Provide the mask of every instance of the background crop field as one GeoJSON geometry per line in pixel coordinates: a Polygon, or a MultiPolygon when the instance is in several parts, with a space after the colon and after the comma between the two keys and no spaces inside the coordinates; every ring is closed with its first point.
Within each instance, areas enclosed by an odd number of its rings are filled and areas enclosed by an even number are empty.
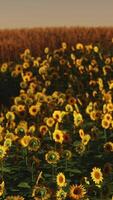
{"type": "Polygon", "coordinates": [[[73,45],[77,42],[81,42],[85,44],[93,43],[94,44],[98,44],[108,53],[109,53],[112,47],[112,43],[111,42],[113,35],[113,27],[106,28],[106,27],[91,28],[81,27],[71,27],[69,28],[65,27],[61,27],[57,28],[51,27],[53,28],[38,28],[24,29],[0,30],[0,63],[13,60],[17,61],[19,58],[19,54],[25,50],[25,48],[29,48],[34,56],[38,56],[43,54],[43,49],[44,51],[45,46],[47,46],[52,50],[59,47],[61,43],[61,42],[65,42],[69,45],[73,45]]]}

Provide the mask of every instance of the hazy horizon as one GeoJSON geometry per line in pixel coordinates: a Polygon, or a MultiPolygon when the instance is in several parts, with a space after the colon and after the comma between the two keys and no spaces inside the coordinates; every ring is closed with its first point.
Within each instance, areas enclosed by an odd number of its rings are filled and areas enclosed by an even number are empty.
{"type": "Polygon", "coordinates": [[[39,27],[60,27],[64,26],[68,27],[72,26],[93,27],[102,27],[104,26],[109,27],[113,26],[113,0],[109,0],[109,2],[100,0],[102,1],[95,0],[95,1],[88,0],[82,1],[84,0],[56,0],[58,1],[50,0],[9,0],[0,0],[0,29],[30,28],[39,27]]]}

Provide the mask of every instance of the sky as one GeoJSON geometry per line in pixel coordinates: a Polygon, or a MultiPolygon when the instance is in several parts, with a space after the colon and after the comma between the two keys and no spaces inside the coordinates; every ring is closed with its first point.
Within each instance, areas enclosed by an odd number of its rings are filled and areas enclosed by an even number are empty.
{"type": "Polygon", "coordinates": [[[35,27],[66,26],[99,26],[113,26],[113,0],[0,0],[0,29],[15,28],[20,28],[29,27],[27,28],[35,27]]]}

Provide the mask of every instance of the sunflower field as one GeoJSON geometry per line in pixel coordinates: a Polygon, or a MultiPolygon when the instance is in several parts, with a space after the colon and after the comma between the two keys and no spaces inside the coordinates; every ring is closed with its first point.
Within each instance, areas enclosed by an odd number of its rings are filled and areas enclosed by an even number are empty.
{"type": "Polygon", "coordinates": [[[113,200],[113,52],[108,50],[106,54],[101,45],[77,43],[69,46],[66,42],[62,42],[59,49],[50,50],[48,46],[44,50],[42,56],[34,57],[29,49],[26,49],[20,56],[19,62],[11,61],[0,64],[0,200],[113,200]]]}

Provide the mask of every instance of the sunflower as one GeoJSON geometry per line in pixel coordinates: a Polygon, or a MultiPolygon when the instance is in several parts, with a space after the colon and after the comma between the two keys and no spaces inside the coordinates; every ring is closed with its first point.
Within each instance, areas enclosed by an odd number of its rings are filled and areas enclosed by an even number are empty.
{"type": "Polygon", "coordinates": [[[29,145],[31,138],[30,136],[26,135],[24,136],[20,139],[20,143],[23,147],[27,147],[29,145]]]}
{"type": "Polygon", "coordinates": [[[32,198],[33,196],[35,200],[41,200],[39,199],[43,200],[47,200],[50,199],[51,195],[51,193],[49,189],[47,187],[43,186],[36,186],[38,187],[34,187],[32,194],[32,198]]]}
{"type": "Polygon", "coordinates": [[[83,136],[82,139],[82,143],[85,145],[87,145],[91,138],[92,137],[88,134],[87,134],[83,136]]]}
{"type": "Polygon", "coordinates": [[[8,148],[12,146],[12,140],[10,138],[6,138],[4,141],[4,145],[7,149],[8,148]]]}
{"type": "Polygon", "coordinates": [[[91,120],[95,121],[97,118],[97,112],[98,111],[94,110],[90,112],[90,116],[91,120]]]}
{"type": "Polygon", "coordinates": [[[37,151],[40,147],[40,140],[36,137],[31,137],[28,147],[29,150],[32,151],[37,151]]]}
{"type": "Polygon", "coordinates": [[[108,120],[104,119],[103,118],[101,124],[103,128],[108,129],[110,126],[110,122],[108,120]]]}
{"type": "Polygon", "coordinates": [[[61,187],[56,193],[56,200],[65,200],[67,196],[67,192],[65,192],[61,187]]]}
{"type": "Polygon", "coordinates": [[[84,197],[86,193],[86,191],[82,184],[78,185],[71,185],[70,188],[70,197],[73,199],[78,200],[84,198],[84,197]]]}
{"type": "Polygon", "coordinates": [[[97,184],[98,184],[103,181],[103,175],[100,168],[95,167],[92,169],[91,176],[92,178],[96,185],[97,184]]]}
{"type": "Polygon", "coordinates": [[[112,117],[111,114],[107,113],[104,115],[104,119],[107,121],[111,122],[112,121],[112,117]]]}
{"type": "Polygon", "coordinates": [[[79,50],[83,50],[84,47],[82,43],[77,43],[76,45],[76,49],[79,50]]]}
{"type": "Polygon", "coordinates": [[[13,112],[9,111],[6,113],[6,119],[11,120],[9,121],[14,121],[15,119],[15,114],[13,112]]]}
{"type": "Polygon", "coordinates": [[[108,112],[112,112],[113,110],[113,103],[108,103],[106,107],[107,107],[108,112]]]}
{"type": "Polygon", "coordinates": [[[35,130],[36,130],[36,126],[35,125],[31,125],[28,130],[28,133],[33,134],[34,134],[35,130]]]}
{"type": "Polygon", "coordinates": [[[61,112],[60,110],[55,110],[53,113],[53,117],[56,121],[61,122],[62,121],[61,112]]]}
{"type": "Polygon", "coordinates": [[[17,110],[20,114],[21,113],[25,111],[25,105],[20,104],[20,105],[17,106],[17,110]]]}
{"type": "Polygon", "coordinates": [[[84,130],[82,129],[79,130],[79,135],[81,139],[85,136],[84,130]]]}
{"type": "Polygon", "coordinates": [[[65,175],[62,173],[58,173],[56,180],[58,186],[61,187],[65,187],[66,186],[66,182],[65,175]]]}
{"type": "Polygon", "coordinates": [[[75,148],[76,152],[79,154],[83,154],[84,153],[86,148],[84,144],[80,142],[80,143],[77,144],[75,148]]]}
{"type": "Polygon", "coordinates": [[[69,150],[64,150],[63,153],[63,158],[67,159],[65,160],[70,160],[72,157],[72,152],[69,150]]]}
{"type": "Polygon", "coordinates": [[[69,97],[68,102],[68,104],[73,106],[74,104],[75,106],[76,101],[77,100],[73,97],[69,97]]]}
{"type": "Polygon", "coordinates": [[[29,112],[31,116],[35,117],[40,110],[40,109],[37,105],[33,105],[29,108],[29,112]]]}
{"type": "Polygon", "coordinates": [[[48,117],[50,118],[47,118],[46,123],[48,127],[53,127],[53,126],[55,122],[53,118],[52,117],[48,117]]]}
{"type": "Polygon", "coordinates": [[[6,72],[8,68],[8,64],[7,63],[3,63],[0,69],[0,70],[2,73],[6,72]]]}
{"type": "Polygon", "coordinates": [[[107,141],[104,145],[104,150],[107,152],[113,152],[113,144],[110,140],[108,143],[107,141]]]}
{"type": "Polygon", "coordinates": [[[54,141],[62,144],[63,140],[64,140],[63,133],[61,130],[56,129],[53,133],[53,139],[54,141]]]}
{"type": "Polygon", "coordinates": [[[59,161],[60,157],[59,153],[57,151],[49,150],[51,151],[47,151],[49,152],[45,154],[45,160],[50,164],[55,164],[59,161]]]}
{"type": "Polygon", "coordinates": [[[41,125],[39,129],[39,130],[41,134],[41,135],[45,135],[48,131],[48,127],[45,125],[41,125]]]}
{"type": "Polygon", "coordinates": [[[73,108],[72,105],[68,104],[65,106],[66,113],[67,112],[73,112],[73,108]]]}
{"type": "Polygon", "coordinates": [[[82,114],[74,112],[73,114],[74,120],[74,125],[78,127],[80,125],[83,123],[83,119],[82,114]]]}
{"type": "Polygon", "coordinates": [[[3,180],[0,184],[0,197],[3,195],[5,187],[5,184],[3,180]]]}

